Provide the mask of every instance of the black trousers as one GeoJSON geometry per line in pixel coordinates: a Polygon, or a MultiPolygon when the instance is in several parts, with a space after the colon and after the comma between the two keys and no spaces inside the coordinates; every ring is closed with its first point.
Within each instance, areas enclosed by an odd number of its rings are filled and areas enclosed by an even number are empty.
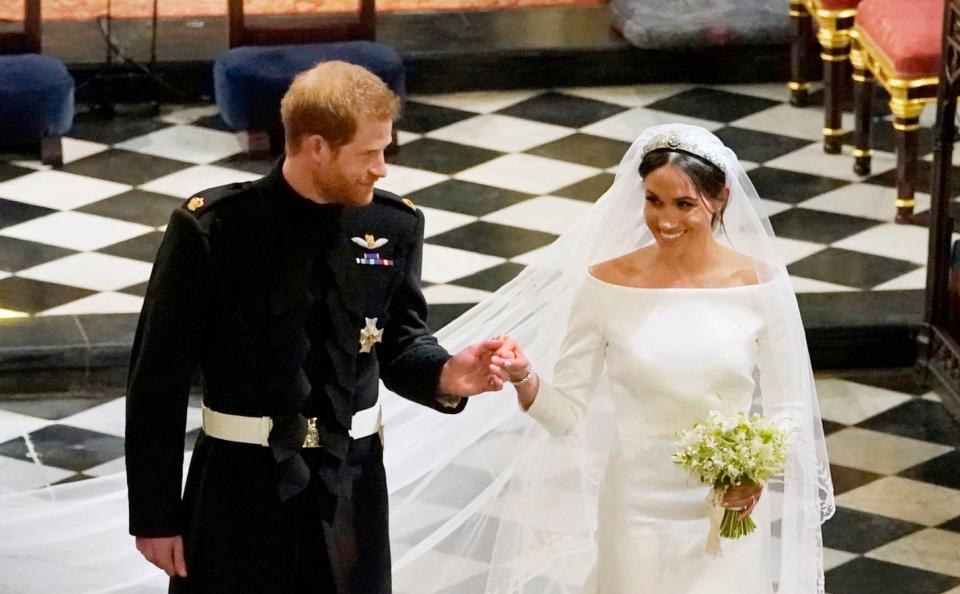
{"type": "Polygon", "coordinates": [[[377,435],[353,441],[347,459],[342,464],[321,448],[303,450],[304,459],[314,472],[307,490],[281,503],[277,492],[274,462],[268,448],[222,441],[200,435],[193,457],[184,497],[185,531],[184,536],[188,578],[171,578],[170,594],[391,594],[387,491],[380,439],[377,435]],[[318,476],[319,469],[339,467],[341,480],[349,482],[350,498],[335,496],[318,476]]]}

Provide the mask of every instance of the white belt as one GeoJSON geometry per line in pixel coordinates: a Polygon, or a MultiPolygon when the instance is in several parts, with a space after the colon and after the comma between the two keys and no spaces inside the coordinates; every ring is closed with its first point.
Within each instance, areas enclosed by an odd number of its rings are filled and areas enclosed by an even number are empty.
{"type": "MultiPolygon", "coordinates": [[[[269,417],[250,417],[219,412],[209,408],[204,405],[202,409],[202,425],[204,433],[211,437],[228,441],[265,446],[269,446],[269,435],[273,427],[273,419],[269,417]]],[[[382,410],[380,402],[373,406],[354,414],[349,432],[350,438],[357,439],[380,433],[382,428],[382,410]]],[[[318,447],[316,439],[316,419],[312,418],[308,420],[308,434],[302,447],[318,447]]]]}

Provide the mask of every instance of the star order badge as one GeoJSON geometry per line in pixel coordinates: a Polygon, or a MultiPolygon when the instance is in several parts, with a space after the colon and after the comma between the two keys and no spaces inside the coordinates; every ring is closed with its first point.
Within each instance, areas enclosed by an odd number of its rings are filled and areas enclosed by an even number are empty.
{"type": "Polygon", "coordinates": [[[378,318],[365,318],[366,326],[360,330],[360,353],[370,353],[375,344],[382,342],[383,333],[383,329],[377,328],[378,318]]]}

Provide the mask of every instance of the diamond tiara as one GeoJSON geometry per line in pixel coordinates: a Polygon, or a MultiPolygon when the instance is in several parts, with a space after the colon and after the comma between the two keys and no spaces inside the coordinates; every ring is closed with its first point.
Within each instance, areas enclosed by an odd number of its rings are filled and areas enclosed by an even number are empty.
{"type": "Polygon", "coordinates": [[[669,131],[654,136],[643,148],[643,159],[649,153],[656,150],[663,149],[682,151],[704,159],[723,171],[725,170],[724,163],[719,154],[704,148],[700,145],[686,140],[678,131],[669,131]]]}

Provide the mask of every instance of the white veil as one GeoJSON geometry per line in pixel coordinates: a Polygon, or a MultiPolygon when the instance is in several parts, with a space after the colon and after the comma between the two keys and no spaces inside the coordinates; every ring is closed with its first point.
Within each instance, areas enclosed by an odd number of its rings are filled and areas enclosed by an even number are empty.
{"type": "MultiPolygon", "coordinates": [[[[613,428],[606,385],[597,386],[586,421],[572,437],[553,438],[516,408],[514,390],[473,398],[465,412],[452,420],[438,418],[396,400],[388,410],[386,461],[391,491],[391,522],[396,592],[517,593],[579,593],[594,561],[598,485],[613,428]]],[[[622,158],[614,183],[594,207],[511,282],[438,333],[442,343],[453,352],[476,340],[505,333],[516,338],[539,374],[549,382],[566,327],[573,293],[589,266],[636,249],[653,241],[642,215],[643,195],[639,168],[644,146],[655,137],[677,136],[722,163],[731,193],[718,239],[757,262],[768,328],[759,345],[759,388],[754,407],[766,415],[788,421],[795,431],[788,468],[782,480],[770,485],[765,495],[770,521],[766,539],[772,591],[781,594],[823,593],[821,523],[833,514],[834,500],[816,394],[799,308],[782,259],[778,256],[770,223],[754,187],[733,152],[703,128],[671,124],[645,130],[622,158]]]]}
{"type": "MultiPolygon", "coordinates": [[[[463,414],[447,417],[385,393],[386,444],[385,459],[390,491],[395,593],[399,594],[578,593],[595,558],[596,494],[611,432],[607,388],[599,386],[586,420],[572,437],[553,438],[517,409],[512,388],[474,398],[463,414]]],[[[624,156],[612,186],[593,208],[515,279],[437,334],[451,352],[481,339],[507,332],[517,338],[540,375],[549,381],[565,327],[573,289],[589,265],[625,253],[653,241],[643,221],[641,182],[638,171],[642,147],[657,134],[673,130],[721,157],[732,194],[724,216],[726,232],[721,239],[758,262],[757,271],[767,288],[764,299],[773,330],[761,346],[760,379],[756,406],[768,414],[789,417],[797,431],[783,482],[771,485],[763,496],[773,518],[769,534],[750,536],[767,539],[773,591],[779,594],[823,594],[820,523],[832,515],[834,502],[813,379],[797,303],[758,195],[732,152],[707,130],[674,124],[646,130],[624,156]]],[[[166,577],[139,557],[126,530],[126,487],[123,473],[28,492],[0,493],[0,593],[78,592],[166,592],[166,577]]]]}

